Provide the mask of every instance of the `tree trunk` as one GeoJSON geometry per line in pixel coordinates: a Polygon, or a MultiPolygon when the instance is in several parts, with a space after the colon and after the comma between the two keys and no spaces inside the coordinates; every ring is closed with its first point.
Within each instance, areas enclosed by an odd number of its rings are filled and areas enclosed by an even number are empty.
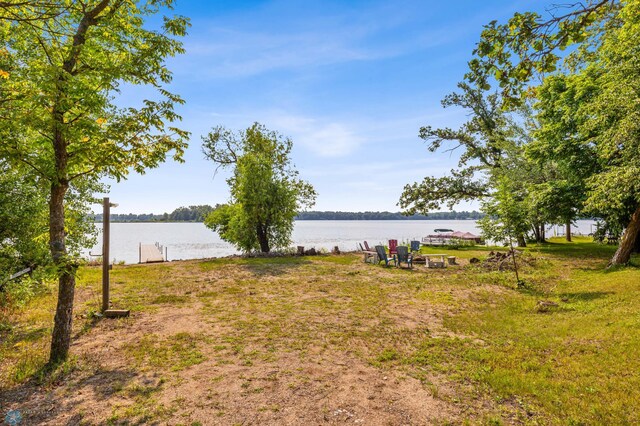
{"type": "Polygon", "coordinates": [[[540,235],[540,243],[545,243],[546,241],[545,228],[545,224],[541,224],[539,233],[540,235]]]}
{"type": "Polygon", "coordinates": [[[534,236],[536,243],[539,243],[541,239],[540,234],[540,227],[536,224],[533,225],[534,236]]]}
{"type": "Polygon", "coordinates": [[[269,243],[266,230],[262,225],[258,225],[257,228],[257,235],[260,246],[261,252],[266,253],[270,251],[269,243]]]}
{"type": "Polygon", "coordinates": [[[520,247],[527,247],[525,238],[523,234],[519,234],[517,237],[517,246],[520,247]]]}
{"type": "Polygon", "coordinates": [[[53,136],[52,140],[55,160],[55,174],[52,180],[51,191],[51,197],[49,203],[49,232],[51,253],[56,267],[59,283],[58,298],[54,323],[50,353],[49,365],[54,365],[67,359],[71,340],[75,283],[75,270],[78,266],[68,256],[65,243],[65,216],[64,199],[69,187],[68,162],[68,146],[65,129],[68,124],[65,118],[65,114],[68,110],[65,101],[69,88],[66,83],[68,78],[73,76],[82,49],[85,43],[87,31],[98,23],[98,16],[109,6],[110,0],[101,0],[93,9],[85,10],[72,38],[72,44],[68,50],[63,62],[61,71],[56,81],[56,92],[55,102],[52,109],[53,129],[53,136]]]}
{"type": "Polygon", "coordinates": [[[566,241],[570,242],[572,241],[571,232],[571,221],[567,221],[566,224],[566,241]]]}
{"type": "Polygon", "coordinates": [[[67,359],[70,345],[72,326],[75,282],[74,265],[68,260],[65,239],[64,198],[68,188],[68,183],[54,183],[51,187],[51,196],[49,204],[49,218],[50,248],[53,260],[58,272],[59,285],[58,296],[50,353],[49,363],[54,365],[67,359]]]}
{"type": "Polygon", "coordinates": [[[638,207],[631,217],[631,219],[624,232],[617,250],[610,262],[608,266],[619,265],[623,265],[629,262],[631,255],[635,248],[640,234],[640,207],[638,207]]]}

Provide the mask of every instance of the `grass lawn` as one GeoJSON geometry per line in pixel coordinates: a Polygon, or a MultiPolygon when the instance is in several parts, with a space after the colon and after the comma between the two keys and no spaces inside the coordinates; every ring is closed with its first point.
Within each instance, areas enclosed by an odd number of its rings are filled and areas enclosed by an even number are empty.
{"type": "Polygon", "coordinates": [[[5,312],[0,327],[0,414],[19,408],[28,424],[318,424],[322,423],[385,424],[640,424],[640,257],[627,268],[604,269],[614,249],[579,239],[571,244],[559,240],[527,248],[520,274],[526,286],[515,289],[515,273],[469,264],[470,257],[485,258],[489,249],[429,250],[458,256],[460,265],[437,271],[417,266],[410,270],[364,264],[360,255],[187,261],[150,265],[113,266],[112,297],[114,307],[132,309],[131,318],[115,320],[98,319],[101,269],[87,266],[79,271],[72,359],[50,375],[41,372],[48,350],[55,300],[53,289],[31,301],[22,311],[5,312]],[[542,311],[537,307],[541,299],[558,304],[542,311]]]}

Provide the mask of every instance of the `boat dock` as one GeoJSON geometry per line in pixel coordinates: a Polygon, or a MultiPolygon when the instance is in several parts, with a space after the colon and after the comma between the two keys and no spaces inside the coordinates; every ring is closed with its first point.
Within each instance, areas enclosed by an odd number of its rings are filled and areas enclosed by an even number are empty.
{"type": "Polygon", "coordinates": [[[164,262],[168,260],[166,255],[167,251],[166,247],[164,247],[157,242],[154,244],[139,244],[139,263],[149,263],[164,262]]]}

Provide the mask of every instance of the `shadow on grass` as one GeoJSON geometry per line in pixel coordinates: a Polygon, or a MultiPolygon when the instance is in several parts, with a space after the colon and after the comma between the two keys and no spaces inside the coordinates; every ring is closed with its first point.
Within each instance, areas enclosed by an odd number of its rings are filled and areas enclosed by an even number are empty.
{"type": "Polygon", "coordinates": [[[609,260],[608,258],[604,261],[600,263],[595,263],[591,265],[578,268],[576,268],[580,270],[586,272],[590,272],[601,273],[604,275],[609,274],[616,273],[628,270],[636,270],[640,269],[640,256],[635,254],[627,265],[621,265],[609,266],[608,262],[609,260]]]}
{"type": "MultiPolygon", "coordinates": [[[[0,407],[2,407],[1,415],[10,410],[18,410],[22,416],[22,424],[31,425],[46,423],[71,425],[82,424],[83,416],[81,411],[67,418],[67,414],[77,410],[83,399],[70,398],[64,393],[52,392],[56,387],[65,385],[70,386],[67,382],[71,381],[76,374],[83,374],[74,367],[69,367],[70,363],[63,363],[56,366],[46,365],[39,369],[30,380],[9,389],[3,389],[0,393],[0,407]],[[61,420],[60,416],[65,419],[63,423],[57,423],[61,420]],[[46,397],[42,398],[44,392],[46,397]]],[[[111,370],[99,369],[89,375],[82,378],[72,385],[74,394],[95,394],[105,399],[109,398],[124,388],[137,377],[137,373],[131,370],[115,369],[111,370]]]]}
{"type": "Polygon", "coordinates": [[[302,266],[312,264],[311,260],[304,257],[295,257],[271,257],[249,258],[243,259],[238,263],[245,269],[257,277],[268,276],[276,276],[285,275],[302,266]]]}
{"type": "Polygon", "coordinates": [[[44,336],[49,333],[49,328],[45,327],[35,328],[36,329],[24,330],[16,331],[16,329],[12,329],[14,330],[10,338],[15,342],[35,342],[39,340],[44,336]]]}
{"type": "Polygon", "coordinates": [[[560,242],[546,242],[544,243],[529,244],[528,249],[531,251],[535,251],[546,254],[552,254],[559,257],[572,258],[607,259],[613,256],[618,246],[604,245],[591,242],[578,242],[574,243],[560,242]]]}
{"type": "Polygon", "coordinates": [[[103,316],[92,312],[90,312],[88,317],[85,321],[81,329],[73,336],[73,340],[77,339],[83,335],[87,333],[97,326],[104,318],[103,316]]]}
{"type": "Polygon", "coordinates": [[[584,302],[588,302],[604,298],[609,296],[615,294],[615,292],[609,291],[594,291],[592,292],[586,291],[584,292],[579,292],[559,293],[559,297],[568,299],[569,302],[574,302],[579,301],[584,302]]]}

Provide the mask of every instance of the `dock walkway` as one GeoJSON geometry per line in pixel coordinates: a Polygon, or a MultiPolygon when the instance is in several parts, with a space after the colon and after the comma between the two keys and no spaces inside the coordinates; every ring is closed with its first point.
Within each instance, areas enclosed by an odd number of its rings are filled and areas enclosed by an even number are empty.
{"type": "Polygon", "coordinates": [[[166,260],[163,251],[163,246],[158,243],[152,244],[144,244],[140,243],[139,248],[139,263],[146,263],[163,262],[166,260]]]}

